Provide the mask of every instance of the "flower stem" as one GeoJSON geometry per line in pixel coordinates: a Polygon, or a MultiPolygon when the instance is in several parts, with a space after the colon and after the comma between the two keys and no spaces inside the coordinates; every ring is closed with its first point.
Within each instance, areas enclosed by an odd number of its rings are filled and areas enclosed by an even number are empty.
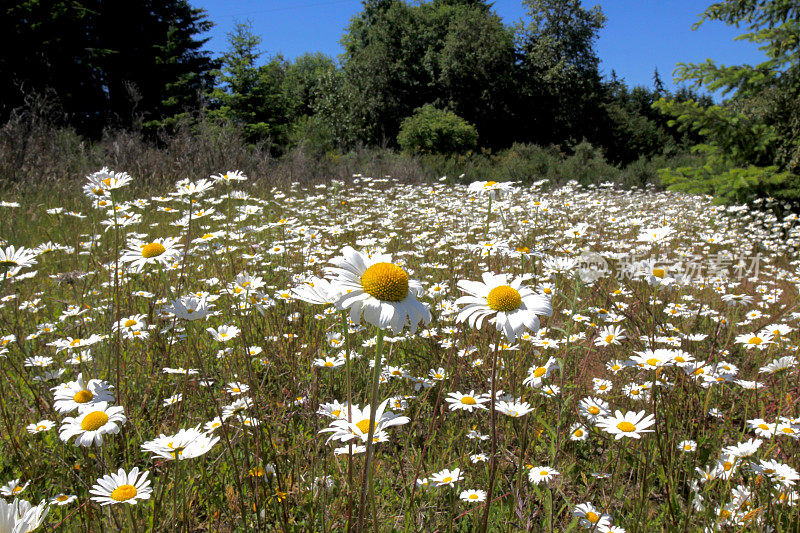
{"type": "Polygon", "coordinates": [[[372,490],[373,479],[371,473],[371,463],[373,452],[373,443],[377,405],[378,391],[380,379],[383,345],[384,335],[383,330],[378,329],[377,336],[376,352],[373,371],[372,388],[368,437],[366,444],[366,454],[364,470],[362,478],[362,486],[358,516],[358,524],[357,531],[363,531],[363,522],[365,513],[367,494],[368,491],[373,494],[373,506],[375,505],[374,498],[374,494],[372,490]]]}

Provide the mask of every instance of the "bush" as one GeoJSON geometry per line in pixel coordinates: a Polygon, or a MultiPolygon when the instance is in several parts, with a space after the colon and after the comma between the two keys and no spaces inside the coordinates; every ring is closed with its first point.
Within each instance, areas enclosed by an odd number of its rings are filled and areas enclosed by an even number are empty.
{"type": "Polygon", "coordinates": [[[403,150],[412,153],[432,153],[443,154],[462,153],[475,148],[478,138],[478,132],[474,126],[451,111],[441,110],[428,104],[420,108],[416,109],[413,115],[403,120],[397,140],[403,150]]]}

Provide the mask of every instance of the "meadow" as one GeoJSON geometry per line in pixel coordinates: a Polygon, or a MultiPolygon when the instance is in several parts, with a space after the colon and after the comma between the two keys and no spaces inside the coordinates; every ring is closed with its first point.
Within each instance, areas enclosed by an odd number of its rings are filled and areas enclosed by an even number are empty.
{"type": "Polygon", "coordinates": [[[0,205],[0,433],[0,531],[464,531],[798,531],[799,346],[800,228],[798,215],[779,211],[769,200],[742,206],[715,206],[710,197],[614,186],[480,181],[465,186],[443,178],[423,185],[358,175],[315,185],[256,187],[240,171],[184,180],[165,190],[150,191],[120,169],[102,169],[67,193],[5,194],[0,205]]]}

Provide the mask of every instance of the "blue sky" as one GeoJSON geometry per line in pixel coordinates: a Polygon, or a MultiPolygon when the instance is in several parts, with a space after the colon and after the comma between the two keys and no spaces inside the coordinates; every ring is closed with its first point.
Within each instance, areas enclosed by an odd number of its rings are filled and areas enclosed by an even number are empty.
{"type": "MultiPolygon", "coordinates": [[[[603,74],[608,75],[613,70],[630,85],[651,85],[653,70],[657,67],[668,87],[672,87],[672,72],[677,62],[699,62],[710,57],[723,64],[758,63],[764,57],[754,44],[732,40],[743,31],[717,23],[706,23],[699,30],[691,31],[691,26],[712,0],[619,0],[583,1],[583,5],[590,7],[599,3],[608,19],[596,45],[603,74]]],[[[226,34],[231,31],[236,22],[252,21],[254,32],[262,37],[262,50],[266,56],[280,53],[289,60],[306,52],[320,51],[335,57],[342,52],[339,41],[350,18],[361,10],[361,0],[190,0],[191,5],[206,9],[210,19],[217,25],[211,30],[206,48],[217,55],[226,49],[226,34]]],[[[494,9],[508,25],[525,16],[521,0],[496,0],[494,9]]]]}

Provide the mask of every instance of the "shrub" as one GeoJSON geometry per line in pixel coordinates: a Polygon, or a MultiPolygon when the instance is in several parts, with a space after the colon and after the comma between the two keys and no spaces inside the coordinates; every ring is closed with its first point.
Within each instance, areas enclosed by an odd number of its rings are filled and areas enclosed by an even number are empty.
{"type": "Polygon", "coordinates": [[[440,153],[445,154],[462,153],[472,149],[477,145],[478,133],[475,126],[471,124],[451,111],[441,110],[429,104],[420,108],[416,109],[413,115],[403,120],[397,140],[403,150],[412,153],[440,153]]]}

